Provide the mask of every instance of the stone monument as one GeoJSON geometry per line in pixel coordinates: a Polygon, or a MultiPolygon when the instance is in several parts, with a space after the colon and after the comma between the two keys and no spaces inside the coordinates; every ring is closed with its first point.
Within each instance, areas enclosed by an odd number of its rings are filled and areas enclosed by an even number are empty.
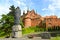
{"type": "Polygon", "coordinates": [[[17,38],[22,37],[22,29],[20,23],[20,21],[21,11],[19,7],[17,7],[14,14],[14,24],[12,28],[12,37],[13,37],[17,38]]]}

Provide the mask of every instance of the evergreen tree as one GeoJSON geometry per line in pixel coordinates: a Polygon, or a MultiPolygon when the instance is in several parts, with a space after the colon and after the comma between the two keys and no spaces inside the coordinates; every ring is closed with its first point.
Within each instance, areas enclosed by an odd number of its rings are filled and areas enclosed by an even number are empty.
{"type": "MultiPolygon", "coordinates": [[[[3,14],[1,19],[0,22],[1,24],[2,22],[2,27],[0,27],[0,37],[3,36],[5,36],[6,34],[6,36],[11,34],[12,30],[12,26],[14,25],[14,14],[16,9],[13,4],[12,6],[10,6],[9,10],[10,8],[10,12],[9,13],[5,15],[6,14],[3,14]]],[[[22,27],[24,26],[21,18],[19,19],[21,20],[20,23],[22,27]]]]}
{"type": "Polygon", "coordinates": [[[3,14],[1,20],[0,20],[2,24],[2,27],[0,27],[0,31],[1,29],[0,34],[1,32],[0,36],[9,35],[10,35],[10,34],[12,31],[12,27],[14,23],[14,17],[13,17],[15,12],[15,8],[13,4],[12,6],[10,6],[9,10],[10,8],[10,12],[6,15],[3,14]],[[2,33],[2,31],[3,31],[3,32],[2,33]]]}

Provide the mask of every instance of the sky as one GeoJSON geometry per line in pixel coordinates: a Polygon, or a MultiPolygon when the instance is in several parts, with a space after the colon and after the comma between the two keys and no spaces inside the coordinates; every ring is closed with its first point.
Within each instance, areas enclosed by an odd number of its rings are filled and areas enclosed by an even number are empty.
{"type": "MultiPolygon", "coordinates": [[[[2,14],[7,14],[10,10],[9,9],[11,5],[14,5],[15,7],[19,6],[21,10],[21,12],[23,12],[24,9],[26,13],[27,8],[28,9],[30,10],[34,9],[36,11],[34,12],[38,12],[36,13],[44,17],[45,16],[55,15],[59,17],[60,17],[60,0],[0,0],[0,19],[2,14]]],[[[22,15],[23,13],[20,14],[22,15]]]]}

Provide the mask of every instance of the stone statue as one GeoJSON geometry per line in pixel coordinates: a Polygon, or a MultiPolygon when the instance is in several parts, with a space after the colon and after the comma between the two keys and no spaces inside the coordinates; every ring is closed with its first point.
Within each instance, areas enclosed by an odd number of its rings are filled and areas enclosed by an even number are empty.
{"type": "Polygon", "coordinates": [[[19,25],[20,23],[20,21],[21,11],[19,7],[17,7],[14,15],[14,25],[19,25]]]}
{"type": "Polygon", "coordinates": [[[20,22],[21,10],[20,11],[19,7],[17,7],[14,14],[14,24],[12,28],[12,36],[14,37],[18,37],[16,38],[21,37],[22,37],[22,29],[20,23],[20,22]]]}

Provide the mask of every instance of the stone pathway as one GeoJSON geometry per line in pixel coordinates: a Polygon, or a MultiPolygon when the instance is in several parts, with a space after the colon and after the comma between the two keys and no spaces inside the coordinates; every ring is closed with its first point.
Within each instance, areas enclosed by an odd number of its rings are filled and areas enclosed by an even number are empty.
{"type": "Polygon", "coordinates": [[[27,38],[8,38],[0,39],[1,40],[50,40],[48,39],[41,39],[40,37],[36,37],[31,39],[27,38]]]}
{"type": "MultiPolygon", "coordinates": [[[[26,35],[21,38],[13,38],[9,37],[11,38],[6,38],[0,39],[1,40],[51,40],[49,39],[43,39],[40,37],[28,38],[27,36],[29,35],[26,35]]],[[[39,33],[38,32],[38,34],[39,34],[39,33]]],[[[35,34],[34,33],[34,35],[35,35],[35,34]]],[[[37,34],[37,36],[38,36],[38,35],[37,34]]]]}

